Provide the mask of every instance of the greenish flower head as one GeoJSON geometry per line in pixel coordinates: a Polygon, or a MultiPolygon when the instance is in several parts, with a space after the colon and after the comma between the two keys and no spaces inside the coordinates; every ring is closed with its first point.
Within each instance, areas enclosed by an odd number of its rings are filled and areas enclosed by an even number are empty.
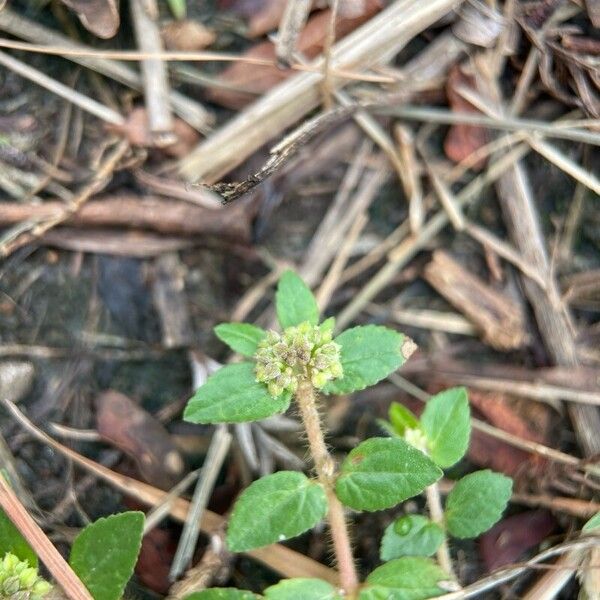
{"type": "Polygon", "coordinates": [[[276,397],[287,391],[294,393],[300,380],[308,379],[316,389],[322,389],[328,381],[341,377],[343,373],[340,357],[341,346],[332,340],[332,333],[330,328],[315,326],[306,322],[296,326],[288,327],[280,334],[271,330],[259,344],[255,355],[256,363],[256,380],[266,384],[271,395],[276,397]]]}
{"type": "Polygon", "coordinates": [[[0,600],[41,600],[51,589],[51,585],[39,576],[37,568],[31,567],[27,561],[22,561],[15,555],[11,553],[6,553],[4,557],[0,562],[0,600]]]}

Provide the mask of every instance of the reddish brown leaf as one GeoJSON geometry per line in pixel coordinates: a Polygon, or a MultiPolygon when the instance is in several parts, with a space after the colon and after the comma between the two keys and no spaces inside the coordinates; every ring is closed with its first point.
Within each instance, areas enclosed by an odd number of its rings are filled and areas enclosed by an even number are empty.
{"type": "Polygon", "coordinates": [[[135,461],[142,476],[147,482],[163,489],[169,489],[183,476],[184,464],[181,456],[163,425],[129,398],[118,392],[110,390],[99,395],[96,400],[96,408],[97,430],[104,440],[120,449],[135,461]]]}
{"type": "MultiPolygon", "coordinates": [[[[523,439],[548,445],[551,413],[548,407],[539,403],[511,398],[499,393],[489,393],[470,390],[469,397],[474,413],[484,417],[486,421],[499,428],[523,439]]],[[[511,476],[522,474],[529,468],[538,469],[545,464],[544,459],[475,430],[472,434],[471,444],[469,450],[469,458],[480,466],[488,467],[511,476]]]]}
{"type": "MultiPolygon", "coordinates": [[[[464,124],[455,124],[450,127],[444,143],[444,149],[448,158],[456,163],[460,162],[487,143],[487,137],[485,129],[479,126],[464,124]]],[[[475,87],[474,79],[463,72],[459,65],[455,65],[449,75],[446,90],[448,101],[453,112],[466,113],[479,113],[479,111],[462,96],[458,90],[461,87],[475,87]]],[[[473,169],[480,170],[485,166],[487,160],[481,159],[473,165],[473,169]]]]}
{"type": "Polygon", "coordinates": [[[490,530],[481,536],[479,550],[487,571],[492,571],[506,565],[517,562],[523,556],[525,552],[536,547],[553,532],[556,526],[556,521],[550,512],[545,510],[534,510],[511,516],[499,522],[490,530]]]}
{"type": "MultiPolygon", "coordinates": [[[[132,145],[143,147],[153,147],[154,145],[149,127],[146,109],[143,107],[135,107],[128,116],[126,123],[122,126],[111,125],[106,125],[107,129],[115,133],[122,135],[127,138],[132,145]]],[[[197,132],[181,119],[175,118],[173,124],[173,132],[178,140],[167,146],[161,147],[162,151],[171,156],[178,158],[182,157],[189,153],[199,140],[199,136],[197,132]]]]}
{"type": "MultiPolygon", "coordinates": [[[[262,59],[274,62],[273,66],[250,65],[242,62],[234,63],[223,71],[220,78],[224,82],[247,91],[247,93],[227,90],[214,89],[209,91],[207,95],[213,101],[229,108],[240,109],[250,102],[258,95],[262,94],[288,77],[294,71],[282,69],[274,66],[276,58],[274,45],[270,42],[262,42],[253,47],[245,53],[245,57],[262,59]]],[[[298,39],[298,49],[301,53],[309,58],[315,57],[322,51],[327,35],[331,13],[328,9],[318,13],[311,17],[298,39]]],[[[339,39],[354,30],[382,8],[381,0],[367,0],[365,4],[365,10],[359,17],[351,18],[338,17],[335,36],[339,39]]]]}
{"type": "Polygon", "coordinates": [[[169,570],[177,548],[177,539],[173,531],[154,528],[143,537],[140,554],[135,569],[136,574],[142,584],[158,594],[165,595],[168,591],[170,586],[169,577],[169,570]]]}
{"type": "Polygon", "coordinates": [[[113,37],[116,33],[120,24],[120,19],[118,5],[118,0],[62,0],[63,3],[76,13],[81,22],[85,28],[95,35],[101,38],[106,39],[113,37]]]}

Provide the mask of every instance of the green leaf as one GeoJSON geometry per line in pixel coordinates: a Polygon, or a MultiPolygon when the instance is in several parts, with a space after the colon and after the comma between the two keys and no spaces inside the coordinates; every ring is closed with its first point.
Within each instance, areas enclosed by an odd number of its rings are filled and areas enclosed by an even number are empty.
{"type": "Polygon", "coordinates": [[[362,443],[348,454],[342,465],[339,477],[336,482],[336,494],[343,504],[357,510],[375,511],[388,508],[418,494],[441,477],[442,472],[428,457],[399,438],[371,438],[362,443]]]}
{"type": "Polygon", "coordinates": [[[449,494],[446,501],[445,514],[446,526],[451,535],[458,538],[474,538],[491,528],[500,518],[507,505],[512,493],[512,479],[486,469],[469,474],[458,481],[449,494]]]}
{"type": "Polygon", "coordinates": [[[215,326],[214,331],[218,338],[226,344],[233,350],[245,356],[251,357],[256,353],[257,347],[260,342],[266,335],[266,331],[254,325],[246,323],[225,323],[215,326]]]}
{"type": "Polygon", "coordinates": [[[373,571],[367,578],[367,585],[360,593],[359,600],[424,600],[447,592],[437,584],[449,581],[450,577],[435,563],[431,559],[418,557],[403,557],[386,563],[373,571]]]}
{"type": "Polygon", "coordinates": [[[434,396],[429,400],[421,417],[421,426],[428,440],[429,453],[434,462],[443,468],[449,468],[461,459],[468,449],[471,426],[469,403],[466,388],[459,387],[444,391],[434,396]]]}
{"type": "Polygon", "coordinates": [[[31,567],[37,567],[38,563],[38,558],[27,542],[2,509],[0,509],[0,561],[5,554],[10,552],[16,556],[21,560],[29,562],[31,567]]]}
{"type": "Polygon", "coordinates": [[[420,426],[418,418],[408,408],[401,404],[394,401],[390,406],[389,411],[389,418],[394,430],[398,435],[403,436],[407,429],[418,429],[420,426]]]}
{"type": "Polygon", "coordinates": [[[193,593],[187,596],[184,600],[258,600],[260,597],[248,591],[231,588],[212,588],[193,593]]]}
{"type": "Polygon", "coordinates": [[[289,327],[298,325],[304,322],[308,322],[312,325],[317,325],[319,316],[319,310],[315,299],[310,289],[304,282],[295,272],[289,270],[284,272],[279,281],[276,296],[276,310],[279,322],[283,329],[289,327]]]}
{"type": "Polygon", "coordinates": [[[408,339],[404,335],[383,326],[368,325],[355,327],[345,331],[335,338],[335,342],[341,345],[341,361],[343,369],[343,377],[329,383],[324,389],[325,393],[344,394],[363,389],[380,381],[400,367],[406,361],[403,352],[403,347],[407,351],[405,343],[408,339]]]}
{"type": "Polygon", "coordinates": [[[600,512],[598,512],[590,519],[586,522],[582,529],[582,531],[586,532],[590,532],[595,529],[600,528],[600,512]]]}
{"type": "Polygon", "coordinates": [[[189,401],[184,412],[184,420],[195,423],[233,423],[259,420],[285,411],[290,404],[291,394],[285,392],[277,397],[271,396],[263,383],[256,382],[253,363],[241,363],[226,365],[214,373],[189,401]]]}
{"type": "Polygon", "coordinates": [[[133,572],[140,549],[143,532],[144,513],[131,511],[109,516],[98,520],[84,528],[75,539],[70,553],[69,564],[88,589],[95,600],[119,600],[133,572]]]}
{"type": "Polygon", "coordinates": [[[187,9],[186,0],[167,0],[171,11],[173,15],[177,20],[181,20],[185,18],[187,13],[187,9]]]}
{"type": "Polygon", "coordinates": [[[335,317],[330,317],[326,319],[319,325],[319,329],[323,332],[328,332],[333,333],[335,326],[336,321],[335,317]]]}
{"type": "Polygon", "coordinates": [[[264,593],[266,600],[342,600],[342,597],[332,585],[320,579],[304,578],[283,579],[277,584],[266,589],[264,593]]]}
{"type": "Polygon", "coordinates": [[[227,533],[227,544],[231,551],[240,552],[264,546],[297,536],[313,527],[326,515],[328,506],[324,489],[320,484],[310,480],[301,472],[282,471],[255,481],[238,498],[231,516],[227,533]]]}
{"type": "Polygon", "coordinates": [[[398,519],[387,527],[383,536],[380,549],[380,556],[383,561],[387,561],[405,556],[432,556],[437,550],[444,539],[445,534],[442,528],[425,517],[420,515],[408,515],[398,519]]]}

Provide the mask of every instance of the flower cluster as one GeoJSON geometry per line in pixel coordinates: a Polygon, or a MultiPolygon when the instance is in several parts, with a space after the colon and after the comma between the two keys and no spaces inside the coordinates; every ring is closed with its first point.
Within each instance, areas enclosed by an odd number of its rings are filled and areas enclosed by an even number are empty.
{"type": "Polygon", "coordinates": [[[275,397],[281,395],[284,391],[295,392],[301,379],[308,379],[316,389],[322,389],[328,381],[341,377],[343,373],[340,357],[341,346],[333,341],[331,328],[314,326],[306,322],[296,326],[287,328],[282,334],[270,330],[260,343],[256,355],[256,381],[267,384],[269,393],[275,397]]]}
{"type": "Polygon", "coordinates": [[[6,553],[4,557],[0,562],[0,600],[41,600],[51,589],[51,585],[39,576],[37,568],[31,567],[27,561],[22,561],[15,555],[11,553],[6,553]]]}

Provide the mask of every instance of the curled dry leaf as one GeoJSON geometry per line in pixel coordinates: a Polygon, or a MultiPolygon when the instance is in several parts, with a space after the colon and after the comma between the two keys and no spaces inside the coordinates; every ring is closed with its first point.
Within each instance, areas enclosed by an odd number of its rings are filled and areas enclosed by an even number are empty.
{"type": "Polygon", "coordinates": [[[454,24],[452,28],[453,33],[460,39],[465,42],[478,46],[489,48],[494,45],[504,26],[503,17],[499,12],[483,4],[475,4],[465,3],[460,8],[459,13],[460,17],[454,24]]]}
{"type": "Polygon", "coordinates": [[[61,0],[64,4],[76,13],[81,22],[88,31],[101,38],[105,39],[112,38],[116,33],[119,28],[120,20],[118,4],[118,0],[61,0]]]}
{"type": "Polygon", "coordinates": [[[479,550],[487,571],[492,571],[506,565],[518,562],[527,551],[536,547],[553,532],[556,527],[556,521],[550,512],[546,510],[532,510],[505,518],[480,537],[479,550]]]}
{"type": "MultiPolygon", "coordinates": [[[[209,91],[207,95],[213,101],[229,108],[240,109],[250,102],[258,95],[262,94],[290,76],[293,71],[279,68],[275,66],[248,65],[242,62],[233,64],[224,70],[220,77],[223,82],[247,91],[247,93],[227,90],[214,89],[209,91]]],[[[308,58],[314,58],[322,51],[327,37],[331,11],[327,10],[318,13],[311,17],[299,37],[297,45],[299,51],[308,58]]],[[[381,0],[366,0],[363,13],[359,17],[351,18],[338,17],[336,25],[336,38],[341,38],[354,30],[382,8],[381,0]]],[[[275,46],[270,42],[262,42],[253,47],[245,53],[246,57],[263,59],[276,62],[275,46]]]]}
{"type": "MultiPolygon", "coordinates": [[[[487,143],[487,137],[485,129],[479,126],[460,123],[451,126],[444,142],[444,150],[448,158],[457,163],[463,160],[487,143]]],[[[459,87],[475,87],[474,78],[464,73],[458,64],[450,72],[446,88],[449,103],[452,110],[456,112],[478,113],[480,112],[460,94],[459,87]]],[[[483,169],[486,163],[486,159],[482,159],[473,165],[472,169],[479,170],[483,169]]]]}
{"type": "Polygon", "coordinates": [[[136,462],[143,478],[149,483],[163,489],[170,489],[183,475],[184,463],[169,434],[160,422],[125,395],[115,391],[110,390],[99,395],[96,400],[96,408],[97,430],[103,439],[120,449],[136,462]]]}
{"type": "MultiPolygon", "coordinates": [[[[120,126],[110,124],[106,126],[108,130],[126,137],[131,144],[135,146],[146,147],[151,147],[155,146],[149,127],[147,112],[144,107],[135,107],[128,116],[124,125],[120,126]]],[[[162,147],[161,145],[161,150],[173,157],[180,158],[189,153],[194,146],[198,143],[199,135],[195,130],[181,119],[175,118],[173,125],[173,132],[176,138],[175,143],[162,147]]]]}
{"type": "Polygon", "coordinates": [[[161,33],[165,47],[171,51],[184,51],[188,52],[199,51],[209,46],[215,41],[216,37],[214,32],[197,21],[189,20],[182,20],[171,22],[161,29],[161,33]]]}

